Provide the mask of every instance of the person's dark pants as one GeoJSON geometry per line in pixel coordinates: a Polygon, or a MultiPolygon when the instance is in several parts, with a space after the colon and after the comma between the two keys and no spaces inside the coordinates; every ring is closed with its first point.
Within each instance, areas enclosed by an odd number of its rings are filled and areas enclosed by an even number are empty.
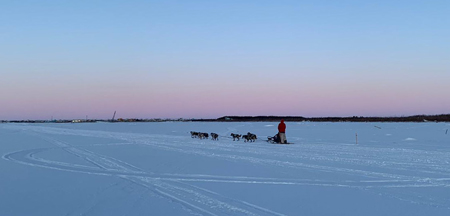
{"type": "Polygon", "coordinates": [[[286,143],[286,137],[285,133],[279,132],[280,142],[281,143],[286,143]]]}

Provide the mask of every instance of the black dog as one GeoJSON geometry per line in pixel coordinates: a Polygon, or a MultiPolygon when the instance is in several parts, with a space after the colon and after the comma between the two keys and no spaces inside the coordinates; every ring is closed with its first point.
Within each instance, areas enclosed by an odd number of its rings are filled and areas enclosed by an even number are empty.
{"type": "Polygon", "coordinates": [[[215,133],[211,133],[212,140],[218,140],[219,135],[215,133]]]}
{"type": "Polygon", "coordinates": [[[199,133],[199,138],[202,139],[208,139],[209,138],[209,134],[207,133],[199,133]]]}
{"type": "Polygon", "coordinates": [[[231,133],[232,138],[233,136],[233,141],[235,141],[237,139],[239,141],[241,137],[241,136],[242,135],[238,134],[231,133]]]}
{"type": "Polygon", "coordinates": [[[257,138],[257,136],[256,135],[249,132],[247,134],[248,139],[252,142],[255,142],[257,138]]]}
{"type": "Polygon", "coordinates": [[[199,136],[199,132],[190,131],[191,135],[191,138],[197,138],[199,136]]]}
{"type": "Polygon", "coordinates": [[[247,135],[242,135],[242,137],[244,140],[244,142],[249,142],[250,141],[250,137],[247,135]]]}

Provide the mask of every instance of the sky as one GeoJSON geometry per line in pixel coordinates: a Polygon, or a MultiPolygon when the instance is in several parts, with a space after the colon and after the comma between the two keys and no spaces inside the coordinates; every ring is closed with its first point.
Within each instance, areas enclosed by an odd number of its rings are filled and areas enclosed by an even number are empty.
{"type": "Polygon", "coordinates": [[[396,0],[365,1],[349,0],[338,1],[310,0],[236,0],[218,1],[196,0],[170,0],[158,1],[146,0],[110,1],[88,0],[69,1],[33,0],[0,0],[0,120],[38,119],[111,118],[115,110],[117,118],[216,118],[228,115],[290,115],[310,117],[341,116],[400,116],[422,114],[450,114],[450,1],[446,0],[396,0]]]}

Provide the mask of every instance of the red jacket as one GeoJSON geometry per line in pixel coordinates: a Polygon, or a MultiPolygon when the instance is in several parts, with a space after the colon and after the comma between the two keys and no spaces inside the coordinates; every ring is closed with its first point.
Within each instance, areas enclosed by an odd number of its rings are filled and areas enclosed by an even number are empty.
{"type": "Polygon", "coordinates": [[[281,119],[281,121],[278,126],[278,131],[281,133],[285,133],[286,126],[283,119],[282,121],[281,119]]]}

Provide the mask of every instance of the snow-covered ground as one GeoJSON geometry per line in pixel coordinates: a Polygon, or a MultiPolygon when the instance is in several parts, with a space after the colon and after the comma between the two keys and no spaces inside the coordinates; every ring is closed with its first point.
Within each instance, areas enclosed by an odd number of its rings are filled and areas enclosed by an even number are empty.
{"type": "Polygon", "coordinates": [[[287,139],[294,145],[276,145],[265,142],[266,137],[275,135],[277,123],[271,122],[245,123],[166,122],[162,123],[96,123],[74,124],[0,124],[0,215],[86,216],[141,215],[366,215],[450,215],[450,132],[446,133],[450,127],[449,123],[333,123],[287,122],[287,139]],[[254,144],[231,140],[230,133],[243,133],[254,132],[259,138],[254,144]],[[219,141],[192,139],[188,131],[213,132],[220,134],[219,141]]]}

